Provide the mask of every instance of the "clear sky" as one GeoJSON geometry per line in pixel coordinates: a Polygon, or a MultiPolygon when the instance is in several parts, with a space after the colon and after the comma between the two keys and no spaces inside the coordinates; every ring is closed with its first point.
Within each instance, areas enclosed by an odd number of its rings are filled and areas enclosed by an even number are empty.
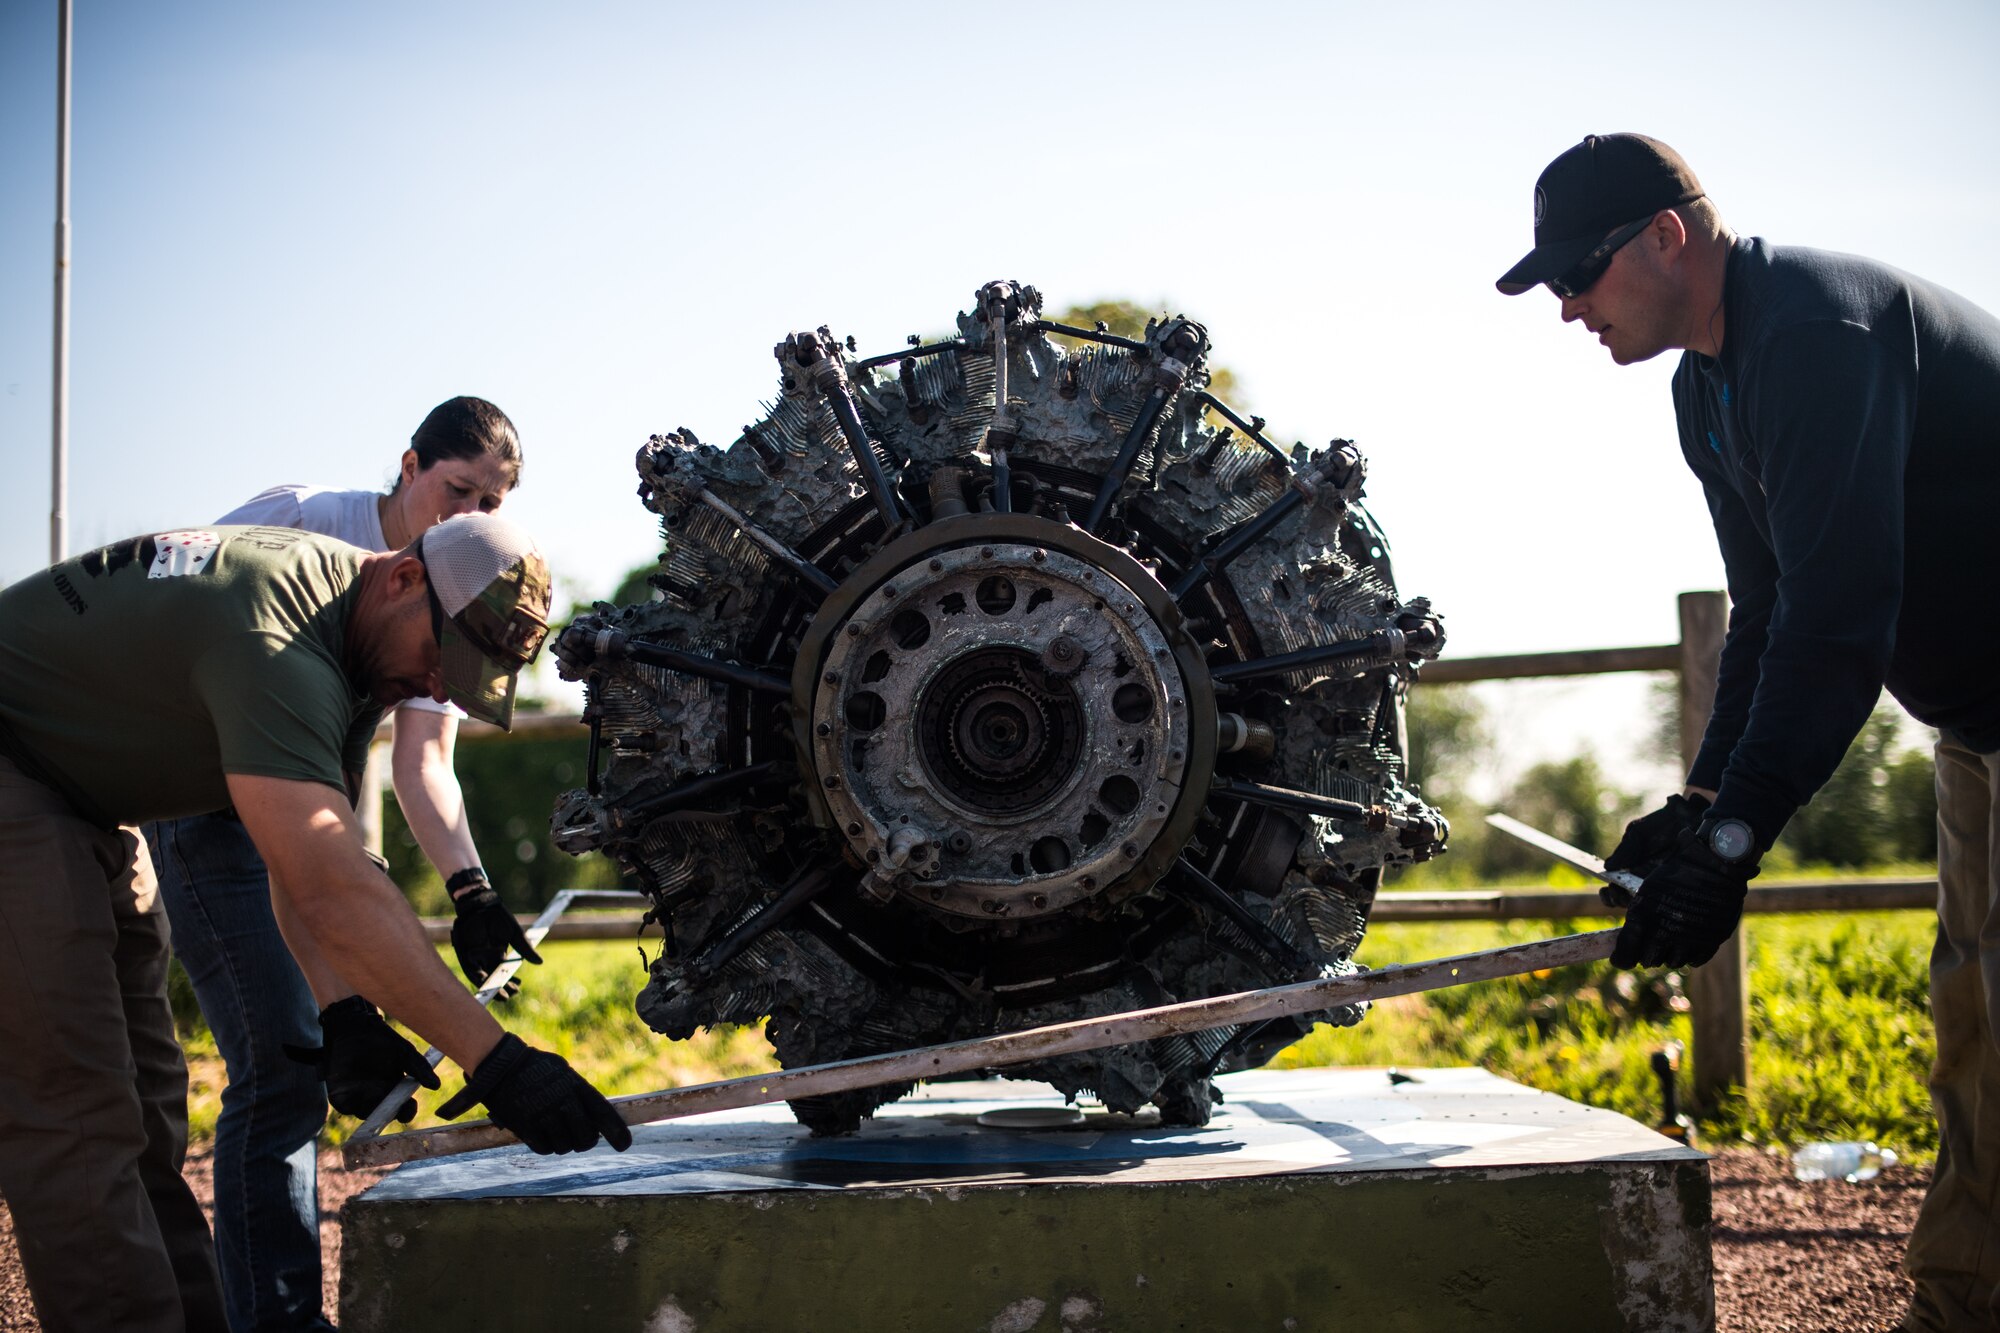
{"type": "MultiPolygon", "coordinates": [[[[1508,301],[1491,284],[1530,244],[1530,187],[1545,162],[1587,132],[1643,130],[1679,147],[1738,231],[1883,258],[1999,310],[2000,8],[1983,3],[1733,5],[1209,4],[808,5],[353,3],[331,6],[78,0],[75,39],[71,547],[206,519],[277,481],[380,486],[423,413],[458,392],[492,397],[521,427],[528,465],[509,513],[537,534],[573,593],[598,594],[658,549],[653,521],[633,497],[632,454],[650,433],[684,425],[725,444],[774,392],[776,338],[824,322],[875,350],[945,326],[981,282],[1001,276],[1039,285],[1051,307],[1121,295],[1203,319],[1250,406],[1295,438],[1353,437],[1371,458],[1370,504],[1394,541],[1403,591],[1435,599],[1459,655],[1670,641],[1676,592],[1721,583],[1700,492],[1679,459],[1667,393],[1672,358],[1621,370],[1541,292],[1508,301]]],[[[8,0],[0,12],[0,584],[47,562],[56,0],[8,0]]],[[[1587,737],[1616,753],[1640,730],[1637,680],[1530,687],[1510,740],[1527,750],[1587,737]]]]}

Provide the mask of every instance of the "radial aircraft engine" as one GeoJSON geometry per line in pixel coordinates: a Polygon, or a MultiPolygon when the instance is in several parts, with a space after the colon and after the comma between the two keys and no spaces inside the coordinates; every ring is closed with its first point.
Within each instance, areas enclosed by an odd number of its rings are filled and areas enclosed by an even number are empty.
{"type": "MultiPolygon", "coordinates": [[[[724,450],[683,429],[652,438],[638,453],[639,497],[663,522],[654,601],[593,608],[558,637],[562,673],[586,683],[591,778],[557,804],[554,839],[568,852],[604,851],[650,899],[665,941],[635,1004],[648,1025],[669,1037],[758,1020],[787,1068],[1350,972],[1384,869],[1441,852],[1447,823],[1405,783],[1402,703],[1419,667],[1443,649],[1442,624],[1425,600],[1398,595],[1386,540],[1360,501],[1366,462],[1350,441],[1286,452],[1209,390],[1207,330],[1184,317],[1156,319],[1138,339],[1048,321],[1034,287],[996,281],[980,288],[953,336],[865,358],[824,327],[780,341],[778,399],[724,450]]],[[[1351,1007],[1247,1027],[1200,1032],[1002,1070],[1129,1113],[1152,1103],[1165,1124],[1205,1124],[1218,1072],[1260,1065],[1317,1021],[1352,1025],[1362,1012],[1351,1007]]],[[[794,1101],[795,1116],[817,1133],[845,1133],[910,1084],[794,1101]]]]}

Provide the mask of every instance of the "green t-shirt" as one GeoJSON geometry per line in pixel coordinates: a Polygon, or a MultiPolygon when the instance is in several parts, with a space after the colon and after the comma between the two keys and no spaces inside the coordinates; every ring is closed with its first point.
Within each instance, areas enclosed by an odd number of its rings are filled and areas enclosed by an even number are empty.
{"type": "Polygon", "coordinates": [[[220,526],[135,537],[62,562],[0,591],[0,752],[65,796],[81,816],[103,827],[210,812],[229,807],[226,772],[319,782],[344,791],[346,774],[360,772],[379,711],[349,683],[344,658],[346,627],[366,552],[334,539],[276,527],[220,526]]]}

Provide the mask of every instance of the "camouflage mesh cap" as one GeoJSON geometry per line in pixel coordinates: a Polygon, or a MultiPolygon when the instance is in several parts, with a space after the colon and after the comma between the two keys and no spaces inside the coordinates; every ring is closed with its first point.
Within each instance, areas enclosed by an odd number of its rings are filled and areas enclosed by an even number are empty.
{"type": "Polygon", "coordinates": [[[432,526],[419,541],[419,548],[443,617],[439,631],[442,678],[450,699],[473,717],[510,729],[519,671],[533,661],[547,633],[552,584],[548,565],[531,537],[512,524],[491,515],[466,514],[432,526]]]}

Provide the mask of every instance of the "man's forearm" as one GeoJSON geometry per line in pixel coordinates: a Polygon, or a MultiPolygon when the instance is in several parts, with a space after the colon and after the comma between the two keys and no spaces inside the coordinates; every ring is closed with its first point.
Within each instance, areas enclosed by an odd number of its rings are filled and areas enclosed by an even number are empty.
{"type": "Polygon", "coordinates": [[[300,968],[319,1008],[324,1009],[340,1000],[357,993],[325,960],[309,930],[292,909],[289,893],[284,890],[276,875],[270,875],[270,897],[275,919],[289,951],[300,968]]]}
{"type": "Polygon", "coordinates": [[[316,949],[319,965],[441,1049],[468,1072],[498,1043],[502,1029],[441,962],[415,915],[394,884],[366,858],[352,814],[331,789],[313,783],[230,774],[232,800],[286,898],[289,910],[316,949]]]}

